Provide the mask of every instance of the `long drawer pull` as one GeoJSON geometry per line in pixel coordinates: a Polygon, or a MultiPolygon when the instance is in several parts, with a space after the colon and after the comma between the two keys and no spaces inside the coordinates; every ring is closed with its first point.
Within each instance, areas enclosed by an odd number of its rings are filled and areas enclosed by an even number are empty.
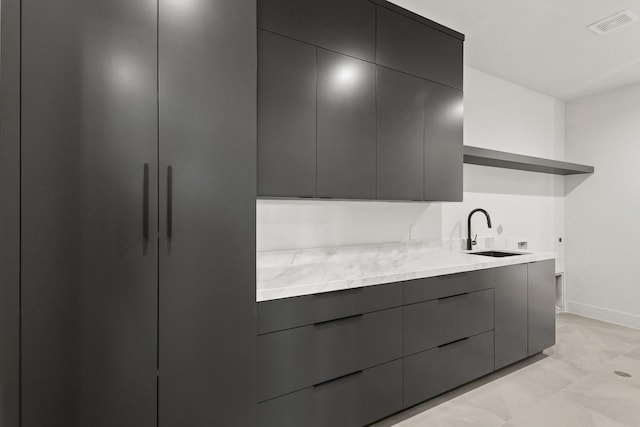
{"type": "Polygon", "coordinates": [[[144,252],[146,255],[146,250],[149,240],[149,164],[145,163],[143,166],[143,193],[142,224],[142,229],[144,248],[144,252]]]}
{"type": "Polygon", "coordinates": [[[353,372],[342,376],[325,381],[318,383],[313,385],[314,388],[320,387],[336,381],[343,380],[349,377],[355,376],[363,373],[362,369],[357,371],[353,372]]]}
{"type": "Polygon", "coordinates": [[[329,292],[325,292],[314,294],[312,295],[317,299],[328,298],[339,296],[343,296],[351,294],[358,294],[364,292],[365,289],[362,287],[358,287],[356,288],[352,288],[335,291],[329,292]]]}
{"type": "Polygon", "coordinates": [[[469,337],[465,337],[465,338],[458,339],[445,344],[439,345],[438,348],[441,348],[455,344],[469,339],[469,337]]]}
{"type": "Polygon", "coordinates": [[[467,276],[470,274],[467,272],[459,272],[461,273],[456,273],[445,275],[435,277],[439,280],[447,280],[454,279],[467,276]]]}
{"type": "Polygon", "coordinates": [[[355,314],[357,315],[353,315],[324,321],[314,323],[314,326],[326,325],[327,324],[337,322],[345,321],[349,320],[363,317],[363,314],[355,314]]]}
{"type": "Polygon", "coordinates": [[[167,168],[167,238],[172,240],[173,222],[173,209],[172,211],[173,203],[173,172],[172,167],[170,164],[167,168]]]}
{"type": "Polygon", "coordinates": [[[465,292],[467,293],[462,293],[449,296],[445,296],[445,297],[438,298],[438,300],[443,300],[468,295],[471,293],[469,292],[465,292]]]}

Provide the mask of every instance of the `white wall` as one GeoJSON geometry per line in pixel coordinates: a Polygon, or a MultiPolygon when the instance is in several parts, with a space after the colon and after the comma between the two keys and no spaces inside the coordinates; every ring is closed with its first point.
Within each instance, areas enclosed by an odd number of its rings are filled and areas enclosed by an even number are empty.
{"type": "MultiPolygon", "coordinates": [[[[563,252],[563,245],[555,242],[564,234],[564,178],[534,173],[464,165],[464,203],[341,202],[337,201],[258,201],[257,216],[257,246],[259,251],[403,241],[409,239],[409,226],[416,224],[416,237],[420,239],[454,239],[466,236],[466,218],[469,211],[476,207],[487,208],[494,222],[494,229],[489,231],[480,216],[475,217],[474,224],[479,236],[496,237],[495,244],[514,248],[518,241],[527,241],[530,249],[563,252]],[[503,234],[496,234],[500,224],[503,234]]],[[[564,102],[530,90],[468,67],[465,70],[465,117],[464,132],[465,144],[537,156],[562,159],[564,152],[564,102]]]]}
{"type": "MultiPolygon", "coordinates": [[[[477,206],[489,210],[494,223],[494,229],[484,234],[496,236],[498,245],[516,249],[518,241],[527,241],[529,250],[555,251],[559,253],[558,271],[563,269],[564,244],[557,241],[564,236],[564,178],[559,176],[470,165],[464,165],[464,203],[443,203],[442,224],[443,238],[466,236],[466,218],[469,211],[477,206]],[[503,229],[502,234],[497,234],[499,224],[503,229]]],[[[465,145],[475,146],[556,159],[564,159],[564,102],[470,68],[465,68],[465,110],[464,141],[465,145]]],[[[474,222],[474,230],[486,230],[479,215],[474,222]]]]}
{"type": "Polygon", "coordinates": [[[635,85],[568,102],[566,108],[566,154],[573,161],[594,165],[595,173],[588,177],[575,177],[567,181],[566,211],[567,255],[566,262],[568,307],[570,311],[605,320],[640,328],[640,183],[640,85],[635,85]]]}

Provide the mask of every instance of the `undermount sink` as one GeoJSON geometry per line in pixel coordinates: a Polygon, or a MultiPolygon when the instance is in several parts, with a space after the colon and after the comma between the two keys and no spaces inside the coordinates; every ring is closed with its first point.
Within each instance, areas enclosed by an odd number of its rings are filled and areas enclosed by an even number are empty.
{"type": "Polygon", "coordinates": [[[494,251],[482,251],[480,252],[470,252],[470,254],[494,257],[507,257],[511,256],[524,255],[524,253],[514,253],[510,252],[494,251]]]}

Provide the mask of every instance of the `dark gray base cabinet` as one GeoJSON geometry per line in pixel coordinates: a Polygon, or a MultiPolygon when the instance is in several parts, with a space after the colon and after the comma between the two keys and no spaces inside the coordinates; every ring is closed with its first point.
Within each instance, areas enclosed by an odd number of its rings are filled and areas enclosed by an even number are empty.
{"type": "Polygon", "coordinates": [[[512,364],[529,356],[539,353],[555,344],[555,264],[553,260],[495,268],[495,368],[499,369],[512,364]]]}
{"type": "Polygon", "coordinates": [[[258,303],[258,409],[260,426],[356,426],[370,423],[402,409],[402,384],[403,330],[402,283],[388,284],[258,303]]]}
{"type": "Polygon", "coordinates": [[[359,426],[368,424],[429,399],[539,352],[555,343],[555,262],[551,260],[407,281],[258,303],[258,425],[263,426],[359,426]]]}

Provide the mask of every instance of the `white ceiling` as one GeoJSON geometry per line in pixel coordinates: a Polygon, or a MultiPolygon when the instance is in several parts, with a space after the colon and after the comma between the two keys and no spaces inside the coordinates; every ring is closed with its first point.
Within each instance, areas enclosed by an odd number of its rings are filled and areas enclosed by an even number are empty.
{"type": "Polygon", "coordinates": [[[633,83],[640,82],[640,22],[636,22],[603,36],[598,36],[585,28],[590,24],[627,9],[640,16],[640,0],[391,0],[396,4],[465,34],[465,61],[467,65],[532,89],[566,100],[572,99],[633,83]]]}

